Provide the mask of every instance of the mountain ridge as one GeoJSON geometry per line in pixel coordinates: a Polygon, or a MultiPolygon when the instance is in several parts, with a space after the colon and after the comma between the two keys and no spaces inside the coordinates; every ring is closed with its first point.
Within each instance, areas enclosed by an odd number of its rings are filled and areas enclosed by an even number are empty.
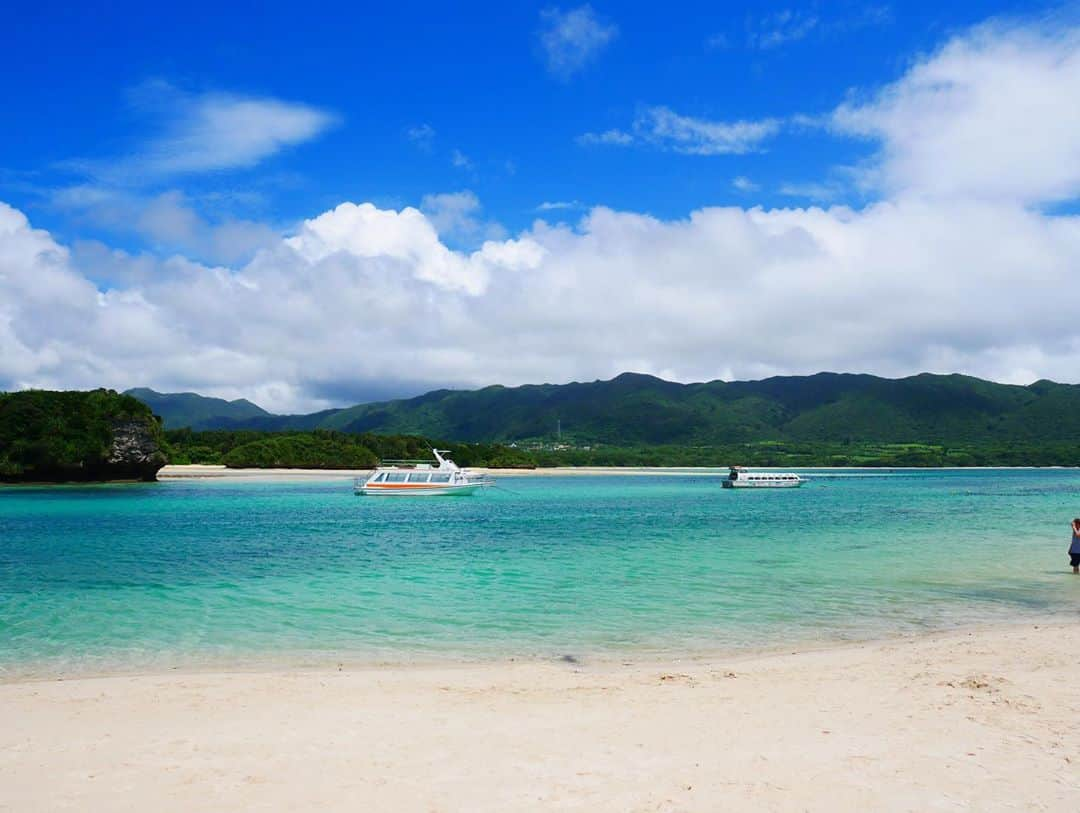
{"type": "Polygon", "coordinates": [[[267,416],[272,414],[247,399],[228,400],[206,396],[194,392],[160,393],[148,387],[127,389],[123,394],[132,396],[148,406],[157,414],[163,418],[167,428],[171,428],[170,423],[179,426],[195,426],[207,421],[212,421],[225,417],[233,417],[240,419],[267,416]]]}
{"type": "MultiPolygon", "coordinates": [[[[364,404],[303,415],[274,415],[248,402],[207,399],[192,429],[251,429],[278,431],[323,429],[354,433],[416,434],[470,442],[515,442],[559,439],[573,443],[621,445],[706,445],[769,440],[927,442],[1080,442],[1080,386],[1041,380],[1029,385],[1002,384],[959,374],[919,374],[895,380],[861,373],[823,372],[808,376],[776,376],[756,381],[678,383],[639,373],[624,373],[612,379],[562,384],[493,385],[475,390],[440,389],[410,398],[364,404]]],[[[173,429],[197,412],[190,401],[169,401],[171,396],[143,389],[128,393],[154,393],[145,402],[173,429]],[[188,407],[188,413],[168,412],[176,402],[188,407]]]]}

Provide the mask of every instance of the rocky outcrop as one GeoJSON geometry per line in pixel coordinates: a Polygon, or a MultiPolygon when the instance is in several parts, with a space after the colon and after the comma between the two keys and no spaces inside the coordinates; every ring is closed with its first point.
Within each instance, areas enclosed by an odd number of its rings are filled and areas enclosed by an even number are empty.
{"type": "Polygon", "coordinates": [[[167,463],[167,458],[158,441],[153,427],[144,419],[114,421],[112,425],[113,439],[109,454],[103,466],[106,479],[137,479],[147,481],[156,480],[156,472],[167,463]]]}
{"type": "Polygon", "coordinates": [[[12,393],[0,393],[0,482],[31,483],[67,482],[154,481],[158,471],[166,462],[166,445],[161,422],[146,405],[134,398],[104,389],[85,392],[29,390],[12,393]]]}

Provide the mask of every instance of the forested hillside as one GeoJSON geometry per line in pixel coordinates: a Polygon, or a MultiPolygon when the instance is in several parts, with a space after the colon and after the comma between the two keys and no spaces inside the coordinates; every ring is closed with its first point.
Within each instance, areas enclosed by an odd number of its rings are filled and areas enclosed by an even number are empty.
{"type": "Polygon", "coordinates": [[[9,482],[32,481],[48,482],[122,480],[152,480],[166,460],[162,428],[147,406],[135,398],[108,390],[101,389],[87,392],[31,390],[0,395],[0,480],[9,482]]]}
{"type": "Polygon", "coordinates": [[[273,415],[245,398],[232,401],[204,396],[194,393],[160,393],[148,388],[134,388],[123,393],[134,397],[146,404],[156,414],[162,417],[166,429],[187,427],[197,429],[215,428],[222,420],[244,421],[273,415]]]}
{"type": "MultiPolygon", "coordinates": [[[[1080,444],[1080,386],[1041,381],[1028,386],[1005,385],[965,376],[924,374],[897,380],[865,375],[823,373],[804,377],[777,377],[759,381],[680,384],[629,372],[610,381],[513,387],[494,386],[472,391],[437,390],[419,397],[296,416],[237,415],[233,407],[217,415],[202,414],[196,427],[237,429],[284,430],[330,429],[348,433],[411,434],[473,442],[555,441],[561,427],[561,440],[573,445],[649,446],[654,445],[708,446],[768,442],[847,444],[853,443],[1006,444],[1080,444]]],[[[168,411],[160,400],[155,407],[171,427],[183,425],[183,414],[168,411]]]]}

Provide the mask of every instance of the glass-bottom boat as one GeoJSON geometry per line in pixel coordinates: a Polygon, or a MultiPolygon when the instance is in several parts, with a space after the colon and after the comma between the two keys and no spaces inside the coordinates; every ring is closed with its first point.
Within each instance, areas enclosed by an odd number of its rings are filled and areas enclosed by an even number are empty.
{"type": "Polygon", "coordinates": [[[472,473],[460,467],[447,457],[448,451],[433,449],[437,464],[417,461],[384,461],[366,480],[356,479],[354,483],[354,492],[358,495],[399,496],[446,496],[471,494],[494,483],[490,478],[472,473]]]}
{"type": "Polygon", "coordinates": [[[728,477],[722,482],[723,488],[792,488],[801,486],[804,481],[799,475],[792,473],[766,472],[751,472],[741,467],[736,466],[730,468],[728,477]]]}

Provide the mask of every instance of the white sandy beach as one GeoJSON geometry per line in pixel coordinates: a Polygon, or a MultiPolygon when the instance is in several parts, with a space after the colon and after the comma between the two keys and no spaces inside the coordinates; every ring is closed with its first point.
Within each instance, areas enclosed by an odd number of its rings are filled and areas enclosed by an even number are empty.
{"type": "Polygon", "coordinates": [[[157,472],[158,480],[207,479],[211,480],[280,481],[293,481],[337,479],[351,479],[355,477],[365,477],[371,473],[371,469],[316,469],[228,468],[222,465],[190,464],[186,465],[166,465],[157,472]]]}
{"type": "MultiPolygon", "coordinates": [[[[252,481],[295,481],[349,479],[368,476],[372,469],[311,469],[289,468],[227,468],[221,465],[196,464],[166,465],[157,474],[159,480],[205,479],[252,481]]],[[[607,475],[631,475],[714,476],[719,477],[726,476],[727,471],[715,468],[699,469],[688,467],[559,467],[528,469],[506,469],[475,467],[469,471],[501,477],[528,476],[607,475]]]]}
{"type": "Polygon", "coordinates": [[[597,811],[839,810],[1080,810],[1080,624],[987,629],[775,655],[714,656],[669,662],[495,663],[452,666],[350,666],[251,672],[164,674],[0,683],[0,808],[7,810],[315,810],[493,811],[559,809],[597,811]]]}
{"type": "MultiPolygon", "coordinates": [[[[247,481],[303,481],[349,479],[368,476],[372,469],[227,468],[222,465],[186,464],[164,466],[158,473],[158,480],[207,479],[247,481]]],[[[567,466],[530,469],[471,468],[472,471],[498,477],[591,475],[662,476],[726,477],[728,472],[722,467],[682,467],[567,466]]],[[[917,467],[906,467],[901,469],[848,467],[842,470],[843,476],[857,476],[861,474],[879,475],[887,472],[948,471],[1028,470],[1037,467],[967,467],[955,469],[943,468],[922,469],[917,467]]],[[[827,471],[836,472],[835,467],[796,467],[799,472],[827,471]]],[[[768,471],[768,467],[755,467],[768,471]]],[[[1041,467],[1046,468],[1067,468],[1063,467],[1041,467]]]]}
{"type": "MultiPolygon", "coordinates": [[[[157,473],[160,479],[210,478],[251,479],[270,479],[349,478],[369,475],[372,469],[313,469],[291,468],[228,468],[222,465],[197,464],[166,465],[157,473]]],[[[574,467],[567,466],[528,469],[473,467],[469,470],[500,476],[516,476],[634,474],[645,475],[674,474],[726,476],[728,470],[715,468],[672,467],[584,466],[574,467]]]]}

